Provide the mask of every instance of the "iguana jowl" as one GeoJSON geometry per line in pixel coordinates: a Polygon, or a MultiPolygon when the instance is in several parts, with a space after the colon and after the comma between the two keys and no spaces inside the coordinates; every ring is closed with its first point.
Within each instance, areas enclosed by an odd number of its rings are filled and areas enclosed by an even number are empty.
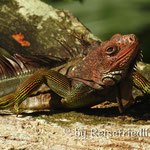
{"type": "MultiPolygon", "coordinates": [[[[56,108],[64,107],[65,108],[71,108],[86,107],[95,105],[100,103],[106,100],[117,100],[119,107],[121,113],[125,107],[126,108],[133,104],[132,89],[132,80],[136,75],[136,80],[135,84],[140,88],[137,83],[141,84],[146,81],[141,75],[134,72],[134,66],[140,54],[139,42],[137,38],[134,34],[124,35],[116,34],[108,41],[102,42],[100,45],[96,44],[89,47],[89,53],[85,56],[79,56],[75,59],[68,61],[67,63],[51,69],[40,69],[34,72],[17,90],[17,91],[9,95],[0,98],[0,107],[1,109],[9,107],[13,105],[17,113],[19,113],[19,105],[36,89],[44,82],[48,87],[62,98],[58,100],[50,100],[51,107],[56,108]],[[140,78],[144,80],[138,80],[137,77],[142,77],[140,78]],[[118,91],[118,86],[120,87],[118,91]]],[[[142,90],[146,86],[141,86],[142,90]]],[[[146,85],[149,84],[147,80],[146,85]]]]}

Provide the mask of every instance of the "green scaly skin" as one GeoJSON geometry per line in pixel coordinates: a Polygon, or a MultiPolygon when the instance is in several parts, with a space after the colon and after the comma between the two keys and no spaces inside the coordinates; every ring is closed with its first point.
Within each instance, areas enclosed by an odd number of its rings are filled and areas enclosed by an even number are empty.
{"type": "MultiPolygon", "coordinates": [[[[110,70],[110,65],[106,66],[106,62],[100,60],[101,63],[105,63],[104,65],[99,67],[105,67],[105,73],[107,69],[109,70],[108,74],[104,73],[103,72],[101,77],[98,72],[97,76],[99,80],[88,73],[85,69],[88,69],[85,67],[89,67],[88,70],[91,69],[91,72],[95,73],[95,69],[100,69],[98,68],[94,68],[95,63],[91,64],[95,61],[90,61],[92,57],[96,58],[98,51],[106,53],[108,58],[112,56],[112,54],[116,53],[116,45],[110,49],[110,48],[104,47],[106,43],[102,43],[102,46],[98,49],[94,49],[89,53],[87,57],[74,60],[56,68],[50,70],[46,69],[40,69],[34,72],[34,74],[27,79],[17,90],[17,91],[9,95],[0,98],[0,109],[4,109],[8,107],[14,106],[15,110],[18,115],[19,111],[19,106],[26,98],[32,94],[32,92],[39,88],[41,84],[45,83],[49,88],[61,97],[61,100],[56,100],[51,102],[51,107],[58,108],[76,108],[81,107],[92,106],[100,103],[106,100],[106,97],[111,93],[112,89],[116,89],[116,82],[123,85],[121,88],[126,87],[126,83],[124,84],[123,78],[125,78],[125,73],[127,73],[127,67],[129,63],[129,66],[133,56],[129,54],[131,50],[134,50],[134,47],[130,46],[132,49],[126,53],[124,57],[121,51],[116,54],[116,58],[121,59],[125,59],[129,58],[129,62],[124,62],[125,66],[118,66],[117,60],[112,59],[113,63],[115,64],[113,70],[117,70],[116,76],[113,71],[110,70]],[[117,71],[124,70],[123,74],[119,74],[117,71]],[[65,69],[65,73],[62,73],[64,67],[65,69]],[[119,57],[121,52],[121,58],[119,57]],[[83,79],[82,77],[83,74],[83,79]]],[[[150,94],[150,84],[143,76],[136,72],[133,72],[133,81],[136,86],[145,93],[150,94]]],[[[133,43],[131,39],[134,35],[125,36],[116,35],[107,43],[111,45],[119,41],[122,41],[122,37],[125,38],[125,42],[129,37],[129,42],[133,43]]],[[[117,102],[120,103],[122,107],[125,107],[121,104],[123,100],[125,100],[130,103],[130,93],[128,97],[121,95],[121,100],[117,102]]],[[[124,111],[121,107],[120,112],[124,111]]],[[[123,42],[123,47],[126,43],[123,42]]],[[[121,45],[120,43],[118,47],[121,45]]],[[[136,55],[136,51],[134,55],[136,55]]]]}
{"type": "Polygon", "coordinates": [[[137,72],[133,72],[133,82],[134,86],[138,88],[140,90],[146,95],[150,95],[150,82],[143,76],[138,72],[136,71],[137,72]]]}

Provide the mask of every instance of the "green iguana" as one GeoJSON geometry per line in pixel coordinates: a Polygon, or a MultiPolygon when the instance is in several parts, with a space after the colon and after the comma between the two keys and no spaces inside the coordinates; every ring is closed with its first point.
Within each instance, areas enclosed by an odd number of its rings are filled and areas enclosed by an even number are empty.
{"type": "MultiPolygon", "coordinates": [[[[38,58],[35,56],[31,57],[21,56],[17,54],[12,59],[5,56],[5,60],[1,59],[0,63],[1,67],[1,73],[3,77],[0,82],[1,90],[6,83],[10,81],[11,83],[10,87],[18,86],[22,82],[21,86],[14,92],[10,94],[0,98],[0,109],[3,109],[14,106],[15,110],[18,115],[19,111],[19,105],[29,96],[44,83],[55,93],[60,97],[57,99],[50,99],[50,107],[55,108],[69,108],[90,107],[100,103],[106,100],[115,101],[118,103],[119,111],[122,112],[127,108],[134,103],[132,95],[132,87],[133,85],[140,89],[144,93],[150,94],[150,83],[139,73],[135,69],[136,62],[140,56],[140,50],[139,41],[137,37],[133,34],[125,35],[116,34],[109,40],[104,42],[92,44],[86,43],[88,50],[87,54],[82,53],[74,58],[67,61],[62,60],[58,58],[53,57],[49,58],[42,58],[42,56],[38,58]],[[35,71],[34,72],[34,68],[42,68],[35,71]],[[4,68],[9,68],[9,71],[8,71],[4,68]],[[50,67],[47,65],[50,64],[50,67]],[[33,67],[32,69],[29,67],[33,67]]],[[[84,47],[85,42],[83,39],[79,39],[84,47]]]]}

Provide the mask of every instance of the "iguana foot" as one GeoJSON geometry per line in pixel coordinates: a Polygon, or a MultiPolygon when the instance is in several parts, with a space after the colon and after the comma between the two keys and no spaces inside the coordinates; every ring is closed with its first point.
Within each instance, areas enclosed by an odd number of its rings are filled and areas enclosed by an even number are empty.
{"type": "Polygon", "coordinates": [[[20,112],[20,109],[18,104],[17,102],[14,106],[14,110],[16,114],[16,116],[17,118],[20,112]]]}

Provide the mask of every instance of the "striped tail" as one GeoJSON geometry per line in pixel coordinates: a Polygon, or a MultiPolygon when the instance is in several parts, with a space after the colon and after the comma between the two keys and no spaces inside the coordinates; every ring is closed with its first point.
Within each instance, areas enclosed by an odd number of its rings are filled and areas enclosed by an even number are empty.
{"type": "Polygon", "coordinates": [[[136,87],[141,90],[144,94],[149,95],[150,95],[150,82],[143,76],[139,73],[137,72],[133,72],[133,82],[135,86],[136,87]]]}

